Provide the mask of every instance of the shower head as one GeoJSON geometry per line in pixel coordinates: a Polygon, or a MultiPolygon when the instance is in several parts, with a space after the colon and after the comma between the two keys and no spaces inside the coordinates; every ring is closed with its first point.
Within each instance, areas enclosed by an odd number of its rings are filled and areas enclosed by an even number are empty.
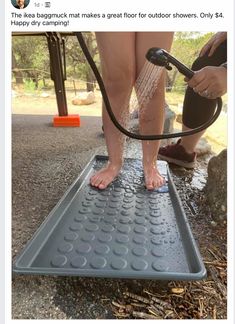
{"type": "MultiPolygon", "coordinates": [[[[194,129],[187,131],[177,133],[157,134],[148,135],[136,134],[129,131],[122,126],[118,121],[112,109],[105,87],[104,83],[94,61],[91,56],[84,40],[81,32],[75,32],[75,36],[76,35],[83,52],[90,65],[91,68],[94,73],[100,88],[103,98],[107,112],[111,120],[117,129],[125,135],[131,138],[140,140],[145,141],[166,139],[192,135],[208,128],[218,117],[222,109],[222,99],[217,97],[217,108],[213,116],[204,124],[194,129]]],[[[158,48],[151,48],[146,55],[146,59],[156,65],[158,65],[168,68],[166,69],[171,69],[170,63],[176,66],[178,70],[188,78],[191,78],[195,73],[189,69],[184,65],[169,54],[169,53],[162,49],[158,48]]]]}
{"type": "Polygon", "coordinates": [[[147,53],[146,56],[147,60],[153,64],[156,65],[165,67],[167,70],[171,70],[172,68],[170,64],[173,64],[178,70],[181,73],[185,76],[190,79],[194,76],[194,72],[188,68],[182,63],[175,58],[166,51],[163,49],[159,48],[155,47],[157,48],[150,48],[147,53]]]}

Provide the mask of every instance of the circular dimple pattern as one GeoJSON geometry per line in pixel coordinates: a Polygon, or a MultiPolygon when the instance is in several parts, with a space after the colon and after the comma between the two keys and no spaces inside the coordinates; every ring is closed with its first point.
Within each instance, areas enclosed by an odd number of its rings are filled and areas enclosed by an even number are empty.
{"type": "Polygon", "coordinates": [[[91,267],[96,269],[100,269],[105,267],[107,263],[106,259],[102,257],[96,257],[92,258],[92,259],[90,263],[91,267]]]}
{"type": "Polygon", "coordinates": [[[78,215],[73,219],[77,222],[83,222],[88,218],[84,215],[78,215]]]}
{"type": "Polygon", "coordinates": [[[117,225],[117,230],[121,233],[125,234],[129,233],[131,229],[130,226],[126,225],[119,225],[118,227],[117,225]]]}
{"type": "Polygon", "coordinates": [[[100,245],[98,245],[96,246],[94,252],[95,250],[95,253],[103,255],[108,253],[110,250],[109,246],[104,244],[100,245]]]}
{"type": "Polygon", "coordinates": [[[107,200],[108,199],[104,196],[103,198],[103,196],[99,196],[98,199],[99,202],[106,202],[107,200]]]}
{"type": "Polygon", "coordinates": [[[120,198],[118,197],[112,196],[114,197],[111,197],[110,201],[115,203],[119,202],[120,198]]]}
{"type": "Polygon", "coordinates": [[[83,207],[79,209],[79,213],[82,214],[87,214],[91,212],[91,209],[86,207],[83,207]]]}
{"type": "Polygon", "coordinates": [[[161,215],[160,211],[158,210],[151,210],[150,212],[150,216],[155,217],[160,217],[161,215]]]}
{"type": "Polygon", "coordinates": [[[104,223],[109,224],[114,224],[116,221],[115,217],[112,217],[110,216],[104,219],[104,223]]]}
{"type": "Polygon", "coordinates": [[[130,209],[134,206],[131,204],[126,203],[121,206],[126,210],[130,209]]]}
{"type": "Polygon", "coordinates": [[[93,196],[97,195],[97,191],[93,190],[90,190],[88,193],[88,195],[93,196]]]}
{"type": "Polygon", "coordinates": [[[163,257],[165,255],[165,251],[161,248],[157,247],[154,247],[151,252],[152,254],[153,255],[157,257],[163,257]]]}
{"type": "Polygon", "coordinates": [[[85,242],[89,242],[94,240],[95,239],[95,235],[91,233],[83,233],[81,236],[81,240],[85,242]]]}
{"type": "Polygon", "coordinates": [[[75,268],[82,268],[86,265],[87,261],[87,259],[86,258],[82,256],[78,256],[71,260],[71,266],[75,268]]]}
{"type": "Polygon", "coordinates": [[[56,267],[60,267],[64,266],[67,262],[67,258],[65,256],[61,255],[56,255],[56,257],[55,255],[51,261],[52,266],[56,267]]]}
{"type": "Polygon", "coordinates": [[[70,243],[63,243],[65,244],[61,244],[58,248],[58,251],[62,253],[68,253],[72,251],[73,249],[73,245],[70,243]]]}
{"type": "Polygon", "coordinates": [[[162,221],[158,218],[152,218],[150,221],[151,224],[154,225],[161,225],[162,223],[162,221]]]}
{"type": "Polygon", "coordinates": [[[80,223],[75,223],[71,225],[70,224],[70,228],[69,226],[70,230],[74,231],[78,231],[82,229],[83,227],[84,226],[80,223]]]}
{"type": "MultiPolygon", "coordinates": [[[[138,206],[143,204],[143,200],[142,200],[138,198],[136,199],[136,203],[138,206]]],[[[144,204],[146,205],[145,201],[144,204]]]]}
{"type": "Polygon", "coordinates": [[[172,237],[170,237],[169,241],[171,244],[175,243],[175,239],[172,237]]]}
{"type": "Polygon", "coordinates": [[[145,260],[141,259],[137,259],[135,260],[131,263],[132,270],[133,269],[138,271],[145,270],[146,270],[148,266],[148,264],[145,260]]]}
{"type": "Polygon", "coordinates": [[[131,221],[132,223],[131,218],[127,217],[120,217],[119,220],[120,223],[123,224],[131,223],[131,221]]]}
{"type": "Polygon", "coordinates": [[[131,188],[127,188],[127,187],[126,185],[125,191],[128,193],[132,193],[133,190],[131,188]]]}
{"type": "Polygon", "coordinates": [[[121,243],[127,243],[129,241],[129,237],[126,235],[125,235],[119,234],[121,235],[117,235],[116,238],[116,242],[121,243]]]}
{"type": "Polygon", "coordinates": [[[114,190],[115,192],[120,193],[124,190],[123,189],[118,187],[115,187],[114,190]]]}
{"type": "Polygon", "coordinates": [[[153,227],[150,229],[151,233],[158,235],[164,235],[165,233],[165,232],[160,226],[156,226],[154,227],[153,227]]]}
{"type": "Polygon", "coordinates": [[[82,204],[84,207],[88,207],[92,205],[92,202],[90,201],[83,201],[82,204]]]}
{"type": "Polygon", "coordinates": [[[93,209],[93,214],[98,215],[100,215],[104,213],[104,209],[96,207],[94,208],[93,209]]]}
{"type": "Polygon", "coordinates": [[[64,237],[65,240],[68,241],[73,241],[77,239],[79,237],[77,233],[67,233],[64,237]]]}
{"type": "Polygon", "coordinates": [[[67,233],[62,234],[61,240],[59,240],[49,261],[53,267],[57,267],[64,271],[69,268],[76,274],[87,272],[94,276],[112,276],[116,277],[125,275],[142,278],[152,274],[156,276],[170,268],[174,271],[181,271],[181,263],[174,258],[182,245],[182,241],[178,250],[178,241],[180,241],[180,233],[178,235],[176,222],[171,218],[172,214],[166,215],[164,221],[165,206],[173,202],[168,198],[169,194],[160,194],[156,192],[149,192],[143,188],[143,173],[141,168],[138,175],[134,168],[129,178],[125,180],[130,189],[125,191],[125,181],[118,180],[104,191],[90,189],[89,185],[83,187],[80,196],[75,198],[77,206],[73,205],[66,224],[67,233]],[[139,177],[135,183],[131,177],[139,177]],[[122,186],[122,188],[115,188],[115,186],[122,186]]]}
{"type": "Polygon", "coordinates": [[[119,207],[119,203],[113,202],[109,202],[109,205],[108,203],[109,208],[118,209],[119,207]]]}
{"type": "Polygon", "coordinates": [[[138,235],[134,236],[133,241],[137,244],[145,244],[147,242],[147,238],[144,236],[136,236],[138,235]]]}
{"type": "Polygon", "coordinates": [[[112,260],[111,264],[110,264],[112,268],[116,270],[120,270],[126,268],[127,264],[127,261],[121,258],[117,258],[113,260],[112,260]]]}
{"type": "Polygon", "coordinates": [[[143,218],[138,217],[140,218],[136,218],[135,221],[135,223],[139,225],[143,225],[146,224],[146,220],[143,216],[143,218]]]}
{"type": "Polygon", "coordinates": [[[110,196],[110,192],[106,190],[103,191],[99,194],[102,196],[106,196],[104,197],[110,196]]]}
{"type": "Polygon", "coordinates": [[[147,254],[147,249],[143,247],[135,247],[134,249],[133,247],[132,253],[137,256],[143,256],[147,254]]]}
{"type": "Polygon", "coordinates": [[[159,213],[160,215],[160,208],[158,206],[154,205],[150,205],[150,211],[154,211],[159,213]]]}
{"type": "Polygon", "coordinates": [[[88,196],[84,199],[86,199],[86,201],[93,201],[94,197],[90,196],[88,196]]]}
{"type": "Polygon", "coordinates": [[[108,211],[107,209],[107,213],[106,211],[107,215],[113,216],[111,215],[116,215],[117,214],[117,210],[112,209],[114,210],[110,209],[108,211]]]}
{"type": "Polygon", "coordinates": [[[140,198],[141,201],[143,201],[145,197],[143,194],[139,193],[135,196],[138,198],[140,198]]]}
{"type": "Polygon", "coordinates": [[[114,254],[119,255],[126,255],[128,252],[128,248],[125,246],[117,245],[113,250],[114,254]]]}
{"type": "Polygon", "coordinates": [[[95,223],[102,221],[101,220],[101,216],[100,218],[97,214],[97,216],[93,216],[89,218],[89,221],[95,223]]]}
{"type": "Polygon", "coordinates": [[[135,194],[126,192],[125,194],[124,192],[124,197],[127,197],[123,199],[123,201],[128,202],[131,200],[129,199],[134,197],[134,195],[135,194]]]}
{"type": "Polygon", "coordinates": [[[91,249],[91,245],[87,243],[81,243],[76,249],[77,252],[80,253],[88,253],[91,249]]]}
{"type": "Polygon", "coordinates": [[[157,208],[157,204],[156,195],[154,200],[154,197],[151,197],[150,201],[149,199],[149,204],[152,205],[156,206],[157,208]]]}
{"type": "Polygon", "coordinates": [[[112,236],[110,234],[104,233],[100,233],[98,236],[98,240],[101,242],[108,242],[112,240],[112,236]]]}
{"type": "Polygon", "coordinates": [[[152,264],[152,268],[157,271],[162,272],[168,271],[169,269],[169,267],[164,261],[158,260],[156,261],[152,264]]]}
{"type": "Polygon", "coordinates": [[[146,232],[147,230],[147,228],[143,226],[135,226],[134,231],[135,233],[142,234],[146,232]]]}
{"type": "Polygon", "coordinates": [[[141,204],[136,204],[135,208],[136,206],[136,209],[143,211],[141,210],[146,210],[146,204],[145,206],[142,202],[141,204]]]}
{"type": "Polygon", "coordinates": [[[92,223],[88,224],[85,226],[85,228],[86,230],[90,232],[94,232],[98,230],[99,228],[100,227],[96,224],[92,223]]]}
{"type": "Polygon", "coordinates": [[[105,206],[105,202],[103,201],[97,201],[99,202],[95,202],[95,206],[99,208],[104,208],[105,206]]]}
{"type": "Polygon", "coordinates": [[[113,197],[117,197],[120,198],[121,197],[121,193],[117,192],[113,192],[112,195],[113,197]]]}
{"type": "Polygon", "coordinates": [[[114,227],[111,225],[106,224],[108,225],[103,225],[101,229],[103,232],[110,233],[114,231],[114,227]]]}
{"type": "Polygon", "coordinates": [[[142,211],[136,211],[135,214],[137,216],[141,216],[142,218],[145,214],[145,211],[144,210],[142,211]]]}
{"type": "Polygon", "coordinates": [[[126,216],[130,215],[131,212],[128,210],[124,210],[120,213],[124,216],[126,216]]]}
{"type": "Polygon", "coordinates": [[[162,245],[163,243],[162,239],[158,238],[159,237],[155,237],[151,239],[151,242],[155,245],[162,245]]]}

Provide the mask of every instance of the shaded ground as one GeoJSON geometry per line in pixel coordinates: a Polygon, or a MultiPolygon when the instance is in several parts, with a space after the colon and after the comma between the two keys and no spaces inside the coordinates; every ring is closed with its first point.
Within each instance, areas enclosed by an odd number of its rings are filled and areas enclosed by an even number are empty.
{"type": "MultiPolygon", "coordinates": [[[[175,183],[208,272],[208,278],[202,281],[194,282],[172,282],[148,280],[130,280],[34,276],[14,276],[12,286],[12,315],[14,319],[51,319],[142,318],[147,318],[151,316],[182,318],[226,318],[226,223],[215,227],[202,189],[205,183],[206,169],[206,159],[199,160],[198,167],[193,171],[176,168],[171,168],[175,183]],[[172,290],[175,286],[182,290],[172,290]]],[[[37,116],[13,115],[13,169],[12,174],[13,180],[13,219],[12,223],[13,253],[13,258],[18,254],[69,186],[80,173],[93,155],[105,153],[104,139],[101,133],[101,117],[82,117],[82,128],[55,128],[51,127],[52,116],[37,116]]],[[[134,157],[140,157],[140,144],[134,141],[129,141],[125,156],[134,157]]]]}

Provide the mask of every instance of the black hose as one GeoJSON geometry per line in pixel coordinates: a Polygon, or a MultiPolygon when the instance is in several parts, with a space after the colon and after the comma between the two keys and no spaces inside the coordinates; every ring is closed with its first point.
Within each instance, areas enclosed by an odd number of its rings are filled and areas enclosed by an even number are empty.
{"type": "Polygon", "coordinates": [[[143,140],[158,140],[172,138],[187,136],[192,135],[208,128],[219,116],[222,109],[222,99],[217,97],[217,108],[213,116],[207,122],[200,126],[189,131],[174,133],[161,134],[153,135],[142,135],[133,133],[125,129],[117,120],[112,110],[106,90],[101,76],[99,72],[93,59],[92,58],[86,45],[81,32],[73,32],[77,37],[78,41],[85,56],[96,78],[100,88],[105,106],[109,116],[111,120],[118,130],[127,136],[134,139],[143,140]]]}

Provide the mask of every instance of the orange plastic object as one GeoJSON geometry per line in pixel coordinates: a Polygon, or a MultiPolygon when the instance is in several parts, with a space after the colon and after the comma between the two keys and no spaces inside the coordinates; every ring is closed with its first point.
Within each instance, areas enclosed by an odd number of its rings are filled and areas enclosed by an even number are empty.
{"type": "Polygon", "coordinates": [[[53,122],[53,126],[56,127],[80,127],[80,116],[78,115],[59,116],[57,116],[59,115],[55,116],[54,115],[53,122]]]}

